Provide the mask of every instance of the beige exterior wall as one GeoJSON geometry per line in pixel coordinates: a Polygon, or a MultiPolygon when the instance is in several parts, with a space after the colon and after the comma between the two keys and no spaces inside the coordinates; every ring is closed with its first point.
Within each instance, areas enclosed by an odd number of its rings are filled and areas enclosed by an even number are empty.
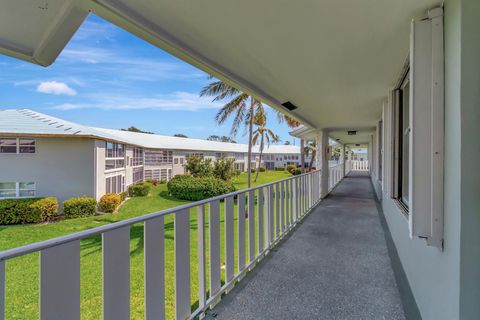
{"type": "Polygon", "coordinates": [[[71,197],[82,196],[95,196],[95,155],[94,148],[95,140],[87,138],[41,137],[36,137],[36,154],[0,154],[0,181],[5,182],[35,182],[36,186],[36,197],[44,197],[53,196],[57,197],[60,205],[65,200],[71,197]]]}

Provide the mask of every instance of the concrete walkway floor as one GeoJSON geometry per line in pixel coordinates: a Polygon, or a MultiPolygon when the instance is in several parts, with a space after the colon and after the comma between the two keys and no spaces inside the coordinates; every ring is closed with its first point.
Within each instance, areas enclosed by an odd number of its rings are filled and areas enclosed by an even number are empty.
{"type": "Polygon", "coordinates": [[[207,319],[387,319],[405,319],[404,311],[392,268],[370,180],[366,173],[352,172],[337,187],[334,191],[315,208],[291,234],[285,241],[276,248],[255,268],[212,310],[207,315],[207,319]]]}

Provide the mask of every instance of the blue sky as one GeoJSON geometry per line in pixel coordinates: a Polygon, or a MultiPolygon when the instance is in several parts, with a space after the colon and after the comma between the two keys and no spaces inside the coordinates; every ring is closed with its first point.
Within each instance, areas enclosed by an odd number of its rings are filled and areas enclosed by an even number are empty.
{"type": "MultiPolygon", "coordinates": [[[[172,135],[176,133],[182,133],[195,138],[205,138],[212,134],[219,135],[229,135],[230,123],[220,126],[215,124],[214,117],[221,104],[211,102],[210,98],[200,98],[197,93],[208,83],[207,74],[109,23],[91,14],[52,66],[45,68],[5,56],[0,55],[0,109],[15,108],[28,108],[67,120],[87,125],[117,129],[133,126],[160,134],[172,135]]],[[[279,124],[273,110],[270,114],[268,126],[281,137],[282,143],[286,140],[293,142],[293,138],[288,135],[289,128],[283,124],[279,124]]],[[[240,142],[247,142],[242,130],[234,139],[240,142]]]]}

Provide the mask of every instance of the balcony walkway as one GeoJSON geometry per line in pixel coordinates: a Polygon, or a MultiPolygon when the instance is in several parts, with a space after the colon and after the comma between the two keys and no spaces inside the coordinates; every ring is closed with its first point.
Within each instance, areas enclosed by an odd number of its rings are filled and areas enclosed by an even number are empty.
{"type": "Polygon", "coordinates": [[[212,310],[207,314],[207,319],[381,319],[405,319],[401,300],[390,261],[372,187],[367,173],[351,172],[326,199],[324,199],[290,236],[273,251],[212,310]]]}

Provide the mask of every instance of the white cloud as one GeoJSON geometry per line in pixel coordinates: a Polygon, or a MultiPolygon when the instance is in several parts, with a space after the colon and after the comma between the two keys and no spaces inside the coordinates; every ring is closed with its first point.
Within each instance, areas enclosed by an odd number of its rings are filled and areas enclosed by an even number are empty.
{"type": "Polygon", "coordinates": [[[65,95],[74,96],[78,93],[77,92],[66,84],[66,83],[54,81],[44,81],[46,82],[41,82],[37,87],[37,91],[43,93],[59,95],[65,95]]]}
{"type": "Polygon", "coordinates": [[[88,97],[88,101],[76,104],[67,103],[54,106],[54,109],[62,110],[85,109],[123,110],[139,110],[143,109],[158,110],[181,111],[197,111],[207,109],[218,109],[222,104],[211,102],[210,98],[199,97],[197,93],[183,92],[175,92],[169,94],[157,95],[153,97],[146,98],[142,97],[128,97],[114,94],[106,95],[92,95],[88,97]]]}

